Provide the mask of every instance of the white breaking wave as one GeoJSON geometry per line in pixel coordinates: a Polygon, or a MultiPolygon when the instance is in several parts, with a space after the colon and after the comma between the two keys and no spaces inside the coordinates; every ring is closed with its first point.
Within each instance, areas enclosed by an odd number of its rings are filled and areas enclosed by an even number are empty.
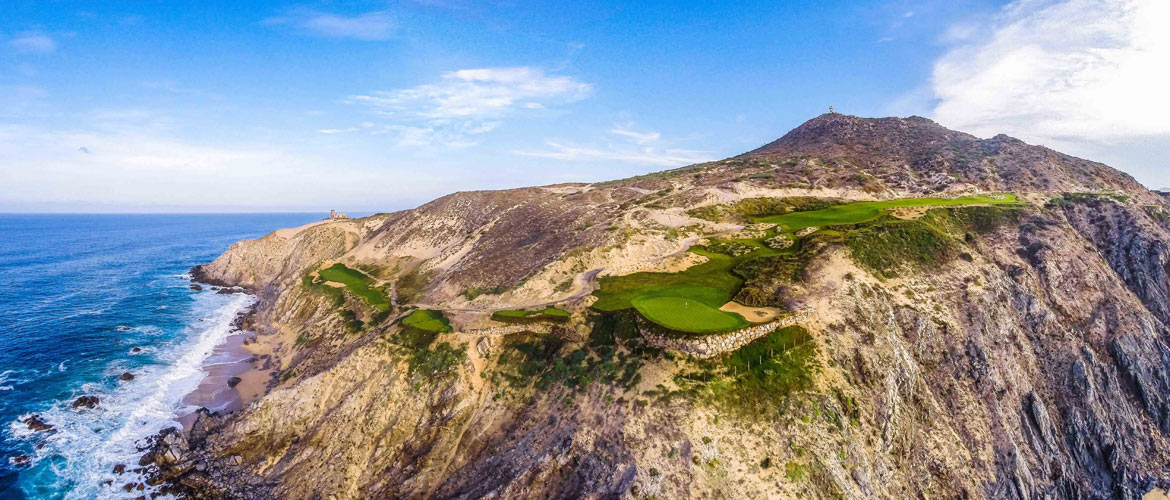
{"type": "MultiPolygon", "coordinates": [[[[44,479],[57,482],[52,491],[68,490],[66,499],[115,498],[131,498],[150,493],[152,489],[127,493],[120,487],[125,483],[144,481],[131,472],[141,455],[136,446],[144,443],[146,438],[166,428],[180,425],[176,417],[194,410],[181,403],[185,396],[195,390],[205,375],[203,366],[215,348],[233,333],[232,321],[256,299],[248,295],[240,294],[226,296],[210,293],[197,295],[197,304],[185,332],[185,340],[157,355],[161,363],[136,369],[134,381],[118,383],[113,389],[101,384],[86,384],[77,395],[94,395],[100,398],[99,407],[89,410],[71,409],[71,401],[60,401],[52,408],[41,413],[43,420],[55,426],[56,434],[32,433],[17,422],[10,427],[13,435],[30,439],[45,439],[45,446],[35,452],[34,461],[39,462],[51,456],[49,468],[53,477],[44,479]],[[126,464],[127,473],[119,476],[111,471],[116,464],[126,464]],[[107,480],[113,480],[112,485],[102,485],[107,480]],[[201,315],[208,321],[196,321],[201,315]]],[[[0,375],[0,381],[8,380],[6,371],[0,375]]]]}

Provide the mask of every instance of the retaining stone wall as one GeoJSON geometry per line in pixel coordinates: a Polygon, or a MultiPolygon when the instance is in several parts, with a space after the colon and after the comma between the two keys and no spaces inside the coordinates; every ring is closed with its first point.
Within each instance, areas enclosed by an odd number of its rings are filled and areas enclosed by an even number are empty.
{"type": "Polygon", "coordinates": [[[545,334],[551,333],[554,327],[560,326],[563,327],[563,324],[556,324],[549,322],[536,322],[524,324],[508,324],[503,326],[499,326],[486,328],[465,330],[463,333],[490,336],[500,336],[526,332],[545,334]]]}
{"type": "Polygon", "coordinates": [[[803,309],[781,317],[771,322],[730,332],[690,337],[685,337],[667,334],[663,329],[638,315],[636,319],[641,333],[648,343],[656,347],[690,355],[704,360],[723,353],[733,351],[779,329],[803,322],[809,317],[809,311],[803,309]]]}

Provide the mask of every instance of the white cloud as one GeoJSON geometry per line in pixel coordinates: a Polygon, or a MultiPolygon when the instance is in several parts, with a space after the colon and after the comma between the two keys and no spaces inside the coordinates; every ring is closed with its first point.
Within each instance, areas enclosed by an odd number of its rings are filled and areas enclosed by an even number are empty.
{"type": "Polygon", "coordinates": [[[362,124],[361,128],[372,134],[392,134],[398,138],[397,145],[407,147],[441,146],[462,148],[479,144],[475,137],[500,128],[503,119],[539,112],[551,106],[568,104],[585,98],[592,92],[593,86],[567,76],[553,76],[531,67],[465,69],[444,73],[437,82],[404,89],[372,92],[364,95],[354,95],[347,98],[348,103],[361,105],[391,123],[380,127],[362,124]]]}
{"type": "Polygon", "coordinates": [[[363,104],[379,114],[404,118],[418,118],[439,119],[499,117],[522,109],[541,109],[548,105],[575,102],[588,96],[592,92],[593,86],[567,76],[550,76],[538,69],[527,67],[464,69],[443,74],[439,82],[398,90],[373,92],[367,95],[356,95],[349,98],[350,102],[363,104]]]}
{"type": "Polygon", "coordinates": [[[221,210],[255,203],[270,206],[313,204],[314,193],[305,193],[303,185],[324,185],[329,175],[328,164],[309,155],[296,153],[287,146],[267,144],[210,144],[193,141],[137,125],[108,128],[83,125],[67,129],[25,124],[0,123],[0,187],[0,210],[98,210],[165,210],[221,210]]]}
{"type": "Polygon", "coordinates": [[[932,114],[941,124],[985,136],[1003,132],[1030,141],[1078,150],[1078,144],[1102,144],[1139,138],[1170,138],[1170,93],[1165,89],[1170,76],[1170,2],[1163,0],[1019,0],[1006,6],[984,31],[967,24],[950,29],[943,38],[956,44],[934,65],[932,90],[938,101],[932,114]]]}
{"type": "Polygon", "coordinates": [[[638,148],[634,149],[607,149],[592,147],[584,147],[565,144],[548,139],[545,143],[551,149],[540,151],[515,151],[516,155],[567,161],[612,161],[668,167],[674,167],[709,161],[713,159],[709,152],[681,149],[638,148]]]}
{"type": "Polygon", "coordinates": [[[351,39],[367,41],[382,41],[391,39],[397,31],[397,24],[392,16],[386,11],[378,11],[365,13],[354,16],[347,16],[304,9],[294,9],[283,15],[266,19],[264,23],[278,25],[291,25],[311,34],[332,38],[351,39]]]}
{"type": "Polygon", "coordinates": [[[57,47],[56,42],[50,37],[44,34],[37,32],[25,32],[10,40],[6,43],[15,51],[24,54],[46,54],[54,52],[57,47]]]}
{"type": "Polygon", "coordinates": [[[637,132],[625,127],[617,127],[610,131],[613,134],[629,138],[638,144],[647,144],[657,141],[661,138],[661,134],[657,132],[637,132]]]}
{"type": "Polygon", "coordinates": [[[633,132],[627,127],[617,127],[609,132],[624,141],[616,143],[609,140],[605,146],[578,146],[555,140],[546,140],[545,144],[550,149],[533,151],[514,150],[516,155],[575,162],[588,161],[611,161],[667,167],[675,167],[713,160],[710,152],[658,146],[662,135],[657,132],[633,132]]]}

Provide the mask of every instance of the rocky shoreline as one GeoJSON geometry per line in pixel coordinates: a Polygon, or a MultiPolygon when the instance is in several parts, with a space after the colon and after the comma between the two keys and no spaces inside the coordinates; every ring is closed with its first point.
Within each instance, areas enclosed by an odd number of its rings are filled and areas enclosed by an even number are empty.
{"type": "Polygon", "coordinates": [[[165,492],[193,498],[705,497],[762,498],[1137,498],[1168,481],[1170,354],[1170,203],[1107,167],[1013,140],[974,138],[918,118],[870,120],[834,115],[812,120],[775,143],[740,157],[613,183],[457,193],[411,210],[354,220],[345,230],[331,223],[235,244],[214,262],[192,269],[192,275],[216,286],[238,285],[262,297],[256,311],[242,319],[280,343],[281,386],[234,416],[201,409],[186,432],[169,428],[146,443],[141,465],[165,492]],[[837,251],[817,253],[774,294],[808,312],[809,358],[790,360],[748,350],[729,375],[718,359],[692,359],[739,347],[776,324],[682,345],[638,331],[637,322],[589,312],[588,336],[527,335],[510,326],[473,333],[463,331],[488,304],[502,307],[525,291],[570,287],[572,274],[627,259],[622,250],[634,245],[665,250],[719,227],[688,213],[717,204],[720,212],[763,198],[800,197],[858,199],[952,195],[968,191],[1011,191],[1026,201],[1008,211],[940,209],[931,221],[877,219],[863,249],[835,242],[837,251]],[[451,317],[453,330],[427,339],[408,337],[356,295],[323,293],[299,285],[317,265],[339,261],[412,286],[405,302],[457,309],[474,299],[479,307],[451,317]],[[795,183],[832,181],[831,191],[795,183]],[[948,245],[936,253],[927,244],[937,236],[948,245]]]}
{"type": "Polygon", "coordinates": [[[230,455],[224,458],[208,449],[209,435],[218,431],[225,423],[226,417],[203,408],[196,412],[190,427],[186,432],[174,427],[166,429],[151,437],[139,451],[146,452],[139,461],[148,486],[158,486],[158,495],[173,495],[180,498],[231,498],[250,499],[272,497],[272,486],[264,483],[259,476],[238,469],[243,462],[240,455],[230,455]]]}
{"type": "MultiPolygon", "coordinates": [[[[252,328],[262,302],[258,299],[234,317],[231,323],[233,334],[218,347],[204,368],[209,374],[195,391],[187,395],[184,402],[202,406],[190,414],[179,416],[181,427],[168,428],[149,438],[139,451],[144,452],[135,471],[146,479],[142,484],[148,487],[159,487],[155,493],[161,495],[171,494],[181,498],[228,498],[256,498],[263,497],[263,490],[256,480],[257,476],[247,475],[251,480],[234,481],[231,470],[240,463],[239,456],[232,460],[217,460],[204,449],[208,441],[207,437],[225,423],[229,416],[265,394],[276,382],[268,369],[272,366],[268,356],[258,356],[245,348],[257,340],[252,328]],[[209,491],[221,492],[208,496],[209,491]],[[217,357],[229,360],[222,362],[217,357]]],[[[209,286],[218,293],[247,293],[255,296],[255,290],[230,284],[202,273],[199,265],[190,270],[193,286],[209,286]]],[[[132,492],[139,485],[129,483],[132,492]]]]}

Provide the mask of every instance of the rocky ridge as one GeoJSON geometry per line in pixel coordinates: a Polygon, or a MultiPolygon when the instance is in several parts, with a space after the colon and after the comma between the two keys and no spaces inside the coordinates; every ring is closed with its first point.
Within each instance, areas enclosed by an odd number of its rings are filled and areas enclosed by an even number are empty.
{"type": "Polygon", "coordinates": [[[273,390],[236,416],[201,415],[188,434],[160,434],[142,462],[168,491],[195,498],[595,497],[867,498],[944,497],[1025,498],[1138,498],[1155,485],[1168,485],[1170,422],[1170,227],[1167,202],[1116,170],[1002,136],[985,140],[945,129],[922,118],[867,119],[824,114],[773,143],[736,158],[615,182],[454,194],[413,210],[318,226],[238,244],[194,273],[205,284],[246,287],[263,299],[249,323],[281,346],[273,390]],[[1006,218],[955,235],[963,256],[936,267],[883,276],[860,264],[843,245],[830,245],[809,262],[801,280],[783,289],[786,305],[811,312],[800,322],[810,333],[820,368],[813,386],[785,398],[772,412],[747,414],[687,389],[685,373],[705,365],[669,356],[644,355],[637,336],[616,341],[623,355],[641,356],[640,381],[627,387],[594,381],[577,388],[562,383],[518,388],[507,383],[509,346],[528,337],[489,320],[491,310],[556,302],[573,312],[573,324],[552,336],[572,345],[591,345],[598,329],[581,276],[593,269],[649,270],[700,238],[741,227],[694,217],[693,209],[764,197],[798,196],[860,200],[1007,191],[1030,201],[1006,218]],[[346,329],[337,305],[303,286],[304,274],[328,262],[344,262],[396,287],[409,302],[448,310],[457,331],[437,338],[465,354],[462,360],[420,373],[418,353],[396,344],[401,328],[391,317],[378,324],[360,300],[346,295],[340,307],[361,312],[368,325],[356,333],[346,329]]]}

